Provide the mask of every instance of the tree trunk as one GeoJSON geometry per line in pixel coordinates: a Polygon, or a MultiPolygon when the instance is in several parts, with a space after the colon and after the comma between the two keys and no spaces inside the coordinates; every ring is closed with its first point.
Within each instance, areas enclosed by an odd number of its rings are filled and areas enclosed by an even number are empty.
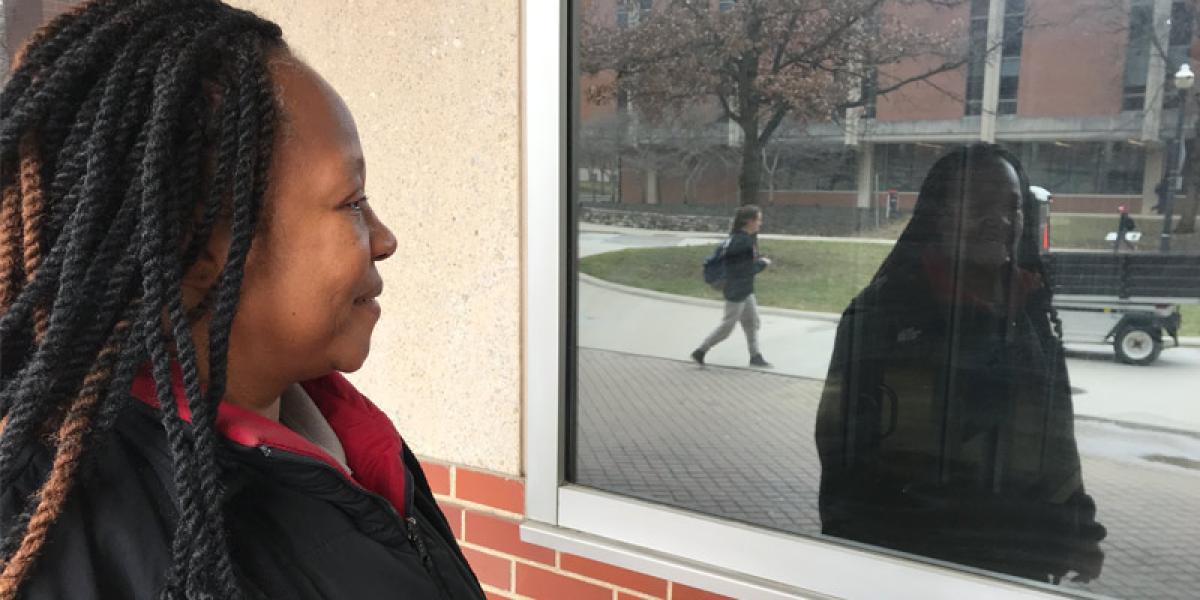
{"type": "Polygon", "coordinates": [[[756,204],[762,183],[762,148],[759,140],[757,119],[751,119],[746,122],[739,123],[743,130],[743,138],[741,168],[741,172],[739,176],[739,199],[741,205],[756,204]]]}

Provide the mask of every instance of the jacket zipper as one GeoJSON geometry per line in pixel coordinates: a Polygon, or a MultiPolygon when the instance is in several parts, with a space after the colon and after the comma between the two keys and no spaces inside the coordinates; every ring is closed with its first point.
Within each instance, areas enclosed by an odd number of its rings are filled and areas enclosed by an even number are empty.
{"type": "MultiPolygon", "coordinates": [[[[408,540],[416,551],[423,567],[439,592],[439,596],[446,600],[452,599],[441,578],[425,543],[424,537],[420,534],[418,521],[413,517],[402,518],[391,502],[379,495],[356,484],[346,482],[351,488],[371,499],[381,506],[400,524],[405,533],[408,540]]],[[[341,477],[342,473],[321,461],[301,456],[287,456],[280,459],[309,463],[319,468],[335,474],[341,477]]],[[[272,458],[272,448],[265,444],[257,446],[259,450],[265,457],[272,458]]]]}
{"type": "Polygon", "coordinates": [[[438,589],[440,595],[444,598],[450,597],[428,551],[424,538],[421,534],[419,528],[419,524],[415,517],[411,516],[407,516],[404,520],[408,538],[416,550],[423,566],[438,589]]]}

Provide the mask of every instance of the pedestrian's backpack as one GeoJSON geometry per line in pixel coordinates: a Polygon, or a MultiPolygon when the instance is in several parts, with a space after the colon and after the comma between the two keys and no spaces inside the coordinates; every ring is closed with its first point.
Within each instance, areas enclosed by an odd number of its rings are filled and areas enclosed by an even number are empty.
{"type": "Polygon", "coordinates": [[[726,268],[725,253],[732,239],[732,236],[723,241],[703,263],[703,275],[705,283],[716,289],[723,289],[726,282],[726,268]]]}

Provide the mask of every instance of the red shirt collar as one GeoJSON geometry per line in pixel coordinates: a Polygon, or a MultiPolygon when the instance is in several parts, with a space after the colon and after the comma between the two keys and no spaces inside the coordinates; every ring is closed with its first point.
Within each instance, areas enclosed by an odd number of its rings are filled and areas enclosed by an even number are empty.
{"type": "MultiPolygon", "coordinates": [[[[312,399],[338,437],[346,454],[346,461],[353,475],[323,449],[285,426],[247,409],[225,402],[219,403],[216,424],[218,432],[233,443],[250,447],[267,446],[318,460],[332,467],[353,483],[388,499],[403,517],[406,513],[406,492],[407,478],[402,456],[404,442],[385,413],[359,392],[339,372],[299,383],[312,399]]],[[[132,386],[132,394],[141,401],[157,409],[159,405],[150,368],[147,364],[137,373],[132,386]]],[[[191,414],[186,402],[181,370],[177,364],[172,364],[172,387],[180,414],[186,421],[191,422],[191,414]]]]}
{"type": "MultiPolygon", "coordinates": [[[[951,274],[951,265],[949,259],[935,250],[927,249],[921,256],[921,268],[930,284],[935,298],[947,304],[955,302],[958,290],[951,274]]],[[[1016,305],[1012,308],[1020,309],[1024,307],[1033,291],[1043,285],[1039,274],[1017,267],[1015,280],[1017,287],[1013,299],[1016,305]]],[[[994,307],[988,302],[968,290],[962,290],[961,299],[967,303],[990,312],[995,312],[994,307]]]]}

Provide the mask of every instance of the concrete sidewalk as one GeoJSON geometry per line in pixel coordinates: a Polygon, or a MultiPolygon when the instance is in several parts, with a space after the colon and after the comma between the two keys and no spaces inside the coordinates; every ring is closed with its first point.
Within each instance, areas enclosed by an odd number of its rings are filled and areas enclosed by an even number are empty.
{"type": "MultiPolygon", "coordinates": [[[[1166,429],[1200,432],[1200,403],[1195,401],[1194,391],[1200,369],[1200,348],[1168,349],[1153,366],[1143,367],[1115,363],[1110,346],[1071,345],[1068,366],[1074,391],[1075,414],[1166,429]]],[[[662,293],[615,284],[584,275],[579,282],[579,346],[652,357],[686,360],[689,354],[717,324],[724,308],[722,302],[662,293]]],[[[760,344],[767,359],[774,364],[773,374],[824,380],[835,340],[838,315],[763,307],[760,344]]],[[[745,337],[739,328],[724,342],[711,350],[706,359],[711,365],[732,368],[749,368],[745,337]]]]}
{"type": "MultiPolygon", "coordinates": [[[[818,490],[821,469],[812,436],[822,382],[745,369],[699,368],[689,362],[582,348],[579,352],[579,387],[575,481],[584,485],[802,535],[819,535],[818,490]]],[[[1066,586],[1119,597],[1191,599],[1200,587],[1200,556],[1194,550],[1194,541],[1200,534],[1197,494],[1200,484],[1200,461],[1194,460],[1200,440],[1165,433],[1133,430],[1118,425],[1080,420],[1075,423],[1086,487],[1098,505],[1098,520],[1109,529],[1102,547],[1107,556],[1102,577],[1086,585],[1064,582],[1066,586]]]]}

